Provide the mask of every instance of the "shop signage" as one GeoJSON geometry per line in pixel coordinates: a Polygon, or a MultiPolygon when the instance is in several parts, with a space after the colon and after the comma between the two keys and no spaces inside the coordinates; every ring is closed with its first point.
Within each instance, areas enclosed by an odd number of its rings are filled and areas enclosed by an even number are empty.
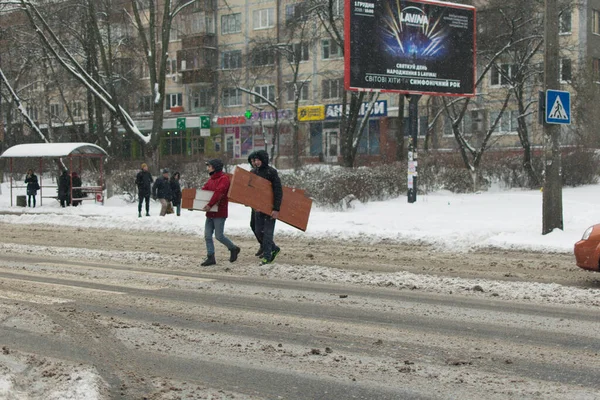
{"type": "MultiPolygon", "coordinates": [[[[340,119],[342,115],[342,104],[330,104],[325,106],[325,120],[340,119]]],[[[370,117],[383,117],[387,116],[387,100],[380,100],[375,103],[371,112],[370,117]]],[[[361,105],[359,112],[360,117],[364,116],[370,103],[366,102],[361,105]]],[[[349,106],[347,104],[347,110],[349,110],[349,106]]]]}
{"type": "Polygon", "coordinates": [[[298,107],[298,121],[319,121],[325,119],[325,105],[314,105],[312,106],[302,106],[298,107]]]}
{"type": "Polygon", "coordinates": [[[275,120],[275,116],[277,115],[278,119],[281,120],[291,119],[293,116],[292,110],[287,109],[277,110],[277,113],[270,111],[252,112],[252,113],[249,119],[246,114],[237,116],[217,116],[216,120],[216,124],[221,126],[228,125],[244,125],[248,122],[256,122],[260,120],[265,121],[270,121],[275,120]]]}

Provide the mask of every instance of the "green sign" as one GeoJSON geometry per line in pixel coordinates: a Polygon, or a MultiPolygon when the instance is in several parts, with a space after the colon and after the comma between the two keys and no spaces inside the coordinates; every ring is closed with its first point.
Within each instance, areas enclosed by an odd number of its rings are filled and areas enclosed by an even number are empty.
{"type": "Polygon", "coordinates": [[[245,114],[244,114],[246,118],[246,119],[250,119],[252,118],[252,114],[251,110],[246,110],[245,114]]]}
{"type": "Polygon", "coordinates": [[[200,116],[200,128],[203,129],[210,129],[210,117],[208,116],[200,116]]]}
{"type": "Polygon", "coordinates": [[[176,123],[177,129],[180,130],[185,130],[186,128],[186,118],[177,118],[176,123]]]}

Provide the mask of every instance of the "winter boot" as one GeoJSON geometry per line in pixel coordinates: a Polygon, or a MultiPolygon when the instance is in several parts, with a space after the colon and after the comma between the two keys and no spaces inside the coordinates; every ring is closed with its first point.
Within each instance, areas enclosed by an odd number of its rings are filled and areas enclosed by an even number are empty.
{"type": "Polygon", "coordinates": [[[149,217],[150,216],[149,212],[146,212],[146,216],[149,217]]]}
{"type": "Polygon", "coordinates": [[[204,261],[199,265],[203,266],[207,266],[214,265],[216,264],[215,256],[213,255],[208,255],[204,261]]]}
{"type": "Polygon", "coordinates": [[[281,249],[278,247],[276,247],[275,250],[272,251],[271,256],[271,262],[273,262],[278,254],[280,253],[281,249]]]}
{"type": "Polygon", "coordinates": [[[263,252],[263,250],[262,245],[255,254],[255,256],[260,257],[258,258],[262,258],[263,252]]]}
{"type": "Polygon", "coordinates": [[[239,247],[235,247],[234,249],[230,250],[230,257],[229,261],[231,262],[235,262],[236,261],[239,254],[241,250],[239,247]]]}
{"type": "Polygon", "coordinates": [[[138,218],[141,218],[142,216],[141,212],[138,213],[138,218]]]}
{"type": "Polygon", "coordinates": [[[272,260],[270,260],[266,258],[262,258],[261,261],[260,266],[272,263],[272,260]]]}

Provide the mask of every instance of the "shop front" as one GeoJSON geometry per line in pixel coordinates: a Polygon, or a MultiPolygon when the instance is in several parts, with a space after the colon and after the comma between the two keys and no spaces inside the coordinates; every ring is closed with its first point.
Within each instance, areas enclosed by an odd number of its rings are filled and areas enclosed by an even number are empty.
{"type": "MultiPolygon", "coordinates": [[[[308,122],[310,127],[309,154],[312,157],[318,157],[320,162],[331,163],[337,163],[341,155],[340,136],[340,125],[342,113],[342,104],[327,104],[329,105],[300,107],[298,114],[304,116],[300,120],[303,122],[308,122]],[[318,107],[322,107],[322,116],[318,111],[318,107]]],[[[358,154],[362,156],[380,156],[380,135],[381,131],[380,120],[382,118],[387,117],[387,100],[381,100],[376,102],[373,108],[368,122],[365,128],[358,146],[358,154]]],[[[370,103],[364,102],[359,112],[359,118],[364,117],[370,103]]]]}
{"type": "Polygon", "coordinates": [[[286,135],[289,136],[290,128],[290,120],[293,116],[292,111],[287,109],[278,110],[277,114],[273,111],[249,112],[245,115],[218,116],[214,118],[215,125],[211,132],[211,138],[214,145],[213,152],[218,153],[224,153],[228,158],[245,160],[251,152],[258,150],[266,150],[271,154],[271,148],[274,144],[277,152],[278,149],[280,154],[284,154],[285,150],[281,149],[281,145],[287,142],[286,135]],[[279,143],[277,143],[274,132],[276,119],[279,136],[279,143]]]}

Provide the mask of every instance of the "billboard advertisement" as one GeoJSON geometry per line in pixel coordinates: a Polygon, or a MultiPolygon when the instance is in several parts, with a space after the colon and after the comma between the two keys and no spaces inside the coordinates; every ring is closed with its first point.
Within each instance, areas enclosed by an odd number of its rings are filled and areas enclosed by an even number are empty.
{"type": "Polygon", "coordinates": [[[353,0],[346,2],[345,37],[345,87],[349,90],[359,90],[464,96],[475,95],[475,8],[467,5],[436,1],[418,0],[353,0]]]}

